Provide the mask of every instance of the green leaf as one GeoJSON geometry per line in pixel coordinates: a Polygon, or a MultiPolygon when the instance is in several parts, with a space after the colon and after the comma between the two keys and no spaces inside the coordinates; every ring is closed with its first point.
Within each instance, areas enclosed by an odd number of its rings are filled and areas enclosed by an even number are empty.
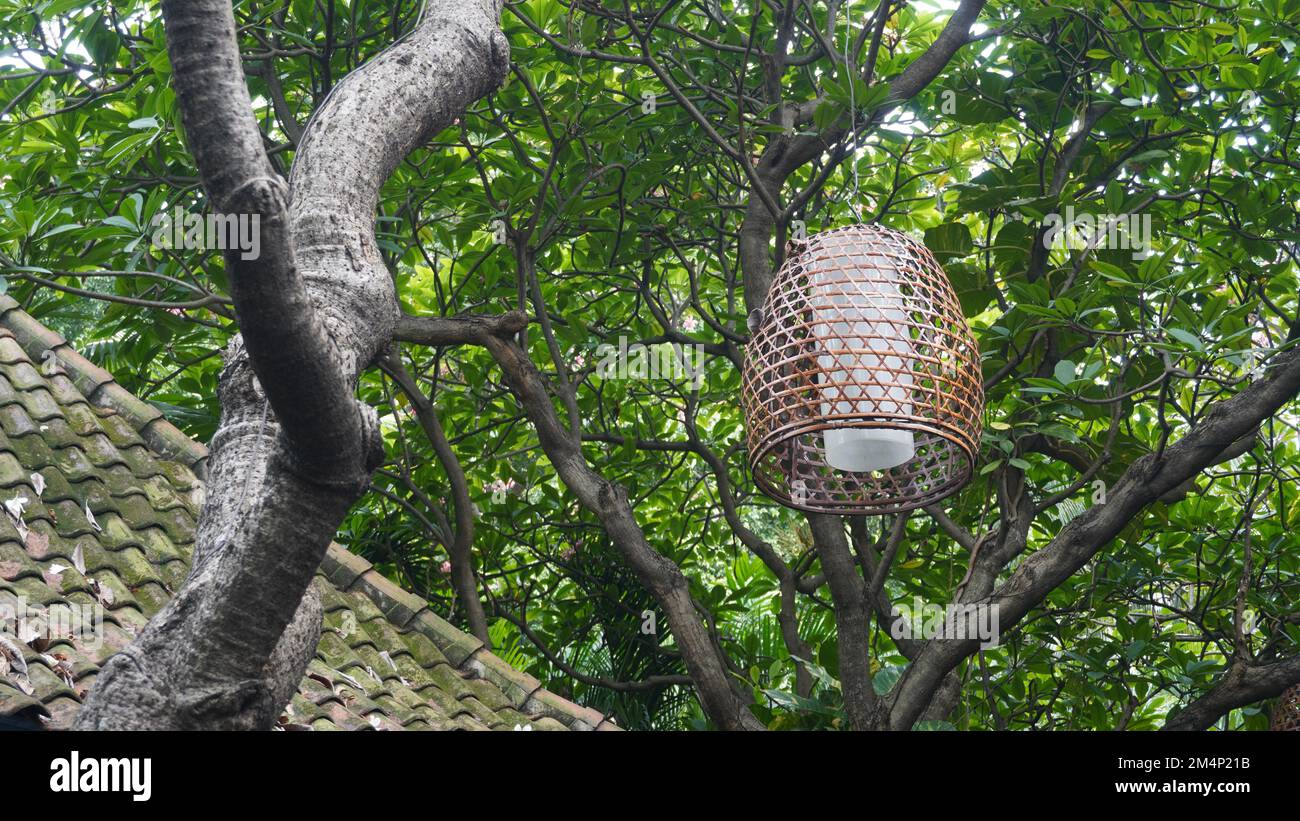
{"type": "Polygon", "coordinates": [[[1076,365],[1073,361],[1067,360],[1061,360],[1056,365],[1054,369],[1054,375],[1056,380],[1060,383],[1066,385],[1073,383],[1076,379],[1076,365]]]}
{"type": "Polygon", "coordinates": [[[889,666],[881,669],[872,676],[872,686],[876,694],[882,696],[888,693],[902,676],[905,669],[903,666],[889,666]]]}
{"type": "Polygon", "coordinates": [[[1176,339],[1193,348],[1199,352],[1203,350],[1203,344],[1197,335],[1182,329],[1170,327],[1165,330],[1176,339]]]}
{"type": "Polygon", "coordinates": [[[940,260],[945,259],[966,256],[973,248],[973,243],[968,226],[960,223],[947,223],[925,230],[925,244],[940,260]]]}
{"type": "Polygon", "coordinates": [[[113,215],[101,220],[104,224],[122,228],[132,231],[137,231],[138,229],[135,223],[123,216],[119,215],[113,215]]]}

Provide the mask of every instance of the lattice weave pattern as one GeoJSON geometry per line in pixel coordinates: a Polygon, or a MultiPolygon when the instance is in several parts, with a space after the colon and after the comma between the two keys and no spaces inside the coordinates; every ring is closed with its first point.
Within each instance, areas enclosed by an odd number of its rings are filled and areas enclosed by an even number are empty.
{"type": "Polygon", "coordinates": [[[1300,685],[1296,685],[1283,692],[1275,706],[1271,716],[1270,729],[1276,731],[1300,731],[1300,685]]]}
{"type": "Polygon", "coordinates": [[[747,424],[750,467],[760,490],[785,505],[812,512],[887,514],[921,507],[952,494],[969,479],[979,446],[983,400],[979,351],[948,278],[926,247],[904,234],[876,225],[853,225],[794,242],[767,295],[759,323],[752,333],[742,373],[742,402],[747,424]],[[854,438],[871,440],[872,451],[850,452],[854,438]]]}

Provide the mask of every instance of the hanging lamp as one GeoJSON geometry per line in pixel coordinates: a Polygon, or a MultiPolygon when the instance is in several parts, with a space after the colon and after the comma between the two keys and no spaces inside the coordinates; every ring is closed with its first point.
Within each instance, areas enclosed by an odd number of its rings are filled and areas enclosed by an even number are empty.
{"type": "Polygon", "coordinates": [[[742,375],[742,403],[748,431],[749,466],[760,490],[783,505],[807,511],[840,514],[888,514],[922,507],[952,494],[969,480],[979,446],[983,400],[979,350],[949,279],[926,247],[904,233],[876,225],[859,224],[824,232],[790,244],[786,261],[772,282],[759,316],[754,317],[742,375]]]}

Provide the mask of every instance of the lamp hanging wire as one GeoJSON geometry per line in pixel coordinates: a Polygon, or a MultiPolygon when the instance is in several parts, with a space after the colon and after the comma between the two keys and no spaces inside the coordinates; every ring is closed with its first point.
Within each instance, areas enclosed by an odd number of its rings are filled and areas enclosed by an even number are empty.
{"type": "Polygon", "coordinates": [[[918,508],[948,496],[969,480],[978,451],[984,402],[979,351],[950,282],[927,248],[907,235],[878,225],[853,225],[790,242],[786,262],[775,277],[748,346],[742,374],[742,403],[747,425],[750,469],[760,490],[785,505],[806,511],[845,514],[889,514],[918,508]]]}

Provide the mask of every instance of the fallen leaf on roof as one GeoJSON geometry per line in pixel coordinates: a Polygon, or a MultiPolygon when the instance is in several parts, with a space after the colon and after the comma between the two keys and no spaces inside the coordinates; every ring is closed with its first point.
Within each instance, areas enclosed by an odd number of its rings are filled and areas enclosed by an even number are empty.
{"type": "Polygon", "coordinates": [[[23,514],[26,507],[31,502],[25,495],[21,494],[11,499],[7,500],[3,503],[6,510],[12,519],[18,522],[22,521],[23,514]]]}
{"type": "Polygon", "coordinates": [[[46,482],[42,474],[37,472],[31,474],[30,478],[34,489],[38,497],[42,495],[46,486],[46,482]]]}
{"type": "Polygon", "coordinates": [[[73,664],[66,660],[61,660],[55,662],[51,669],[69,688],[73,688],[75,684],[73,664]]]}
{"type": "Polygon", "coordinates": [[[89,507],[88,501],[84,503],[84,513],[90,525],[97,531],[102,531],[102,527],[97,522],[93,513],[89,507]]]}
{"type": "Polygon", "coordinates": [[[359,681],[348,674],[340,672],[339,676],[351,685],[355,689],[364,691],[364,689],[359,682],[359,681]]]}
{"type": "Polygon", "coordinates": [[[0,655],[11,668],[21,674],[26,675],[28,668],[22,652],[17,645],[4,636],[0,634],[0,655]]]}
{"type": "Polygon", "coordinates": [[[86,573],[86,567],[83,546],[78,544],[71,558],[73,565],[83,577],[86,573]]]}
{"type": "Polygon", "coordinates": [[[312,728],[306,724],[296,723],[291,720],[292,710],[278,717],[277,723],[272,729],[278,731],[310,731],[312,728]]]}
{"type": "Polygon", "coordinates": [[[12,499],[6,500],[3,504],[4,508],[12,520],[21,538],[25,541],[27,536],[30,531],[24,521],[23,516],[24,511],[30,500],[24,495],[20,495],[12,499]]]}
{"type": "Polygon", "coordinates": [[[100,603],[107,607],[111,607],[115,600],[115,595],[112,589],[102,581],[97,579],[92,579],[92,587],[100,603]]]}

